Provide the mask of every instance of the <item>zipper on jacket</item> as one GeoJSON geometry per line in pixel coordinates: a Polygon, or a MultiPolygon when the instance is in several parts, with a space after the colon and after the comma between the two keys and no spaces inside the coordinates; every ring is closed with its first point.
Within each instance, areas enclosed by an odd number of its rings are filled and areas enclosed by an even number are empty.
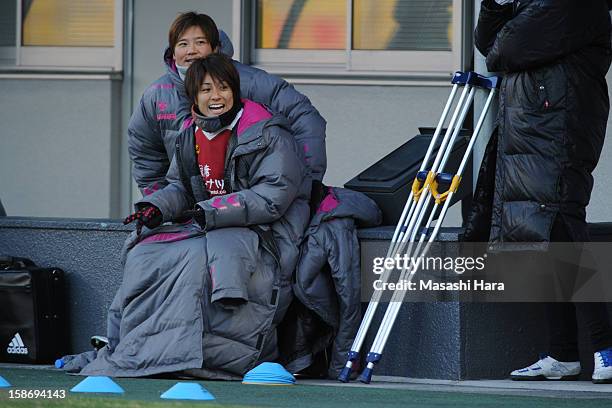
{"type": "Polygon", "coordinates": [[[184,187],[193,198],[195,199],[193,191],[190,180],[185,173],[185,169],[183,167],[184,163],[182,159],[181,146],[180,141],[177,141],[176,146],[175,144],[176,150],[175,154],[176,156],[178,169],[179,173],[179,177],[184,187]]]}
{"type": "Polygon", "coordinates": [[[541,83],[538,87],[538,91],[541,93],[545,94],[544,95],[543,100],[544,98],[543,106],[544,110],[547,110],[549,108],[550,104],[548,97],[548,95],[546,91],[546,87],[542,84],[541,83]]]}
{"type": "Polygon", "coordinates": [[[195,135],[194,133],[192,140],[194,144],[193,146],[194,156],[194,161],[192,164],[192,171],[193,169],[195,175],[199,175],[201,179],[201,173],[198,164],[198,154],[196,150],[195,144],[195,135]]]}
{"type": "MultiPolygon", "coordinates": [[[[203,197],[195,197],[195,192],[193,191],[193,187],[191,183],[192,178],[185,167],[184,168],[185,163],[182,156],[180,140],[176,144],[176,157],[181,181],[188,192],[195,202],[197,202],[201,199],[205,200],[208,198],[208,194],[203,197]]],[[[202,183],[201,175],[197,162],[197,153],[194,146],[194,160],[192,164],[191,174],[195,175],[200,176],[199,180],[202,183]]],[[[206,186],[202,184],[202,192],[207,193],[206,186]]]]}
{"type": "MultiPolygon", "coordinates": [[[[199,167],[198,160],[198,154],[195,147],[195,134],[192,139],[194,144],[193,148],[194,156],[194,160],[192,164],[192,170],[194,175],[198,176],[197,178],[199,185],[199,189],[202,193],[202,196],[195,197],[195,191],[193,194],[195,202],[204,201],[209,199],[210,195],[207,189],[199,167]]],[[[189,182],[191,183],[192,178],[190,176],[189,182]]],[[[192,190],[193,192],[193,185],[192,190]]]]}
{"type": "Polygon", "coordinates": [[[237,135],[236,131],[237,127],[236,125],[232,130],[232,134],[228,143],[225,160],[224,167],[224,182],[226,190],[226,193],[231,193],[234,191],[233,186],[234,174],[233,170],[234,166],[230,166],[234,152],[236,149],[238,144],[237,141],[237,135]]]}
{"type": "MultiPolygon", "coordinates": [[[[225,182],[228,186],[227,193],[230,193],[234,191],[232,184],[235,179],[235,173],[236,165],[231,165],[232,161],[236,162],[237,157],[233,157],[236,150],[238,146],[237,139],[237,135],[236,131],[237,127],[236,125],[232,131],[232,135],[228,143],[228,148],[226,154],[225,164],[224,171],[224,178],[225,182]]],[[[262,147],[262,143],[261,141],[257,143],[257,147],[262,147]]],[[[257,149],[247,154],[251,154],[262,149],[257,149]]],[[[267,128],[265,127],[262,129],[262,133],[267,128]]]]}
{"type": "Polygon", "coordinates": [[[19,285],[6,285],[0,284],[0,290],[4,291],[17,292],[28,292],[28,293],[32,291],[32,286],[33,285],[29,284],[25,286],[19,285]]]}

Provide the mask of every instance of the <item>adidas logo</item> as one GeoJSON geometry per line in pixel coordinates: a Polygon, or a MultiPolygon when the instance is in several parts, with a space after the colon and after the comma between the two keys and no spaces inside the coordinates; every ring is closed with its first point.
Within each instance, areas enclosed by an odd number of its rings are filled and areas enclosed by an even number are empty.
{"type": "Polygon", "coordinates": [[[28,353],[28,349],[23,342],[23,341],[19,333],[16,333],[11,342],[7,348],[7,353],[10,354],[23,354],[27,355],[28,353]]]}

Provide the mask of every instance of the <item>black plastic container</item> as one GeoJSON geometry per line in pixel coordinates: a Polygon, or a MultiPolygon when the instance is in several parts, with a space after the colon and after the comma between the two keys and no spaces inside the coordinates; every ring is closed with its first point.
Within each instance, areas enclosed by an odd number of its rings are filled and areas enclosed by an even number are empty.
{"type": "MultiPolygon", "coordinates": [[[[383,225],[396,225],[398,222],[411,189],[416,175],[422,163],[432,138],[435,128],[419,128],[420,134],[411,139],[365,170],[345,184],[346,188],[364,193],[378,204],[383,214],[383,225]]],[[[472,201],[472,161],[471,156],[465,168],[459,189],[452,199],[451,205],[462,200],[462,213],[465,218],[472,201]]],[[[467,147],[471,134],[470,130],[462,130],[456,140],[450,157],[444,169],[444,173],[453,173],[457,171],[467,147]]],[[[444,128],[438,138],[434,151],[430,157],[429,168],[432,165],[446,130],[444,128]]]]}

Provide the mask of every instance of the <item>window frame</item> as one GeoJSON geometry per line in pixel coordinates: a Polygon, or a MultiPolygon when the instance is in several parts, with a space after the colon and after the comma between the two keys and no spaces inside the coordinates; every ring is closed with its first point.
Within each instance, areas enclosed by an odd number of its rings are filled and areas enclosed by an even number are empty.
{"type": "Polygon", "coordinates": [[[23,15],[22,0],[15,0],[17,5],[16,9],[16,30],[15,47],[0,47],[0,60],[12,63],[4,63],[0,65],[1,71],[84,71],[109,72],[121,72],[123,67],[123,23],[124,9],[123,0],[114,0],[114,41],[112,47],[50,46],[30,46],[22,45],[23,15]]]}
{"type": "Polygon", "coordinates": [[[257,34],[257,8],[255,2],[251,2],[247,17],[251,26],[249,46],[250,62],[271,72],[288,75],[302,75],[306,72],[331,77],[361,75],[379,77],[392,75],[396,77],[445,77],[458,69],[463,69],[465,64],[464,45],[466,38],[465,29],[468,0],[452,0],[452,13],[453,33],[450,51],[436,51],[352,50],[353,0],[345,0],[347,5],[347,32],[345,50],[322,50],[268,49],[256,48],[257,34]]]}

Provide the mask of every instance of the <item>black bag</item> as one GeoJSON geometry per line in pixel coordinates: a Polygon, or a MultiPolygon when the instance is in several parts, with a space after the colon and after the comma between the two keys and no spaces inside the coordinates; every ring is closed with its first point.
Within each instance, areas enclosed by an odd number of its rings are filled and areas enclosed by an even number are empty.
{"type": "MultiPolygon", "coordinates": [[[[411,139],[365,170],[345,184],[345,188],[361,192],[376,202],[382,212],[383,220],[383,225],[397,225],[411,190],[414,179],[423,161],[433,136],[435,129],[431,128],[419,128],[420,134],[411,139]]],[[[472,162],[470,158],[465,168],[461,183],[458,190],[453,196],[450,205],[462,200],[462,215],[465,220],[470,211],[472,198],[472,162]]],[[[458,168],[469,142],[470,131],[463,129],[456,140],[451,153],[444,169],[444,173],[454,173],[458,168]]],[[[436,145],[429,160],[429,166],[432,165],[446,131],[444,128],[438,137],[436,145]]]]}
{"type": "Polygon", "coordinates": [[[49,363],[66,354],[69,348],[65,302],[64,275],[63,271],[57,268],[38,268],[30,259],[0,256],[0,362],[21,363],[29,364],[36,363],[49,363]]]}

